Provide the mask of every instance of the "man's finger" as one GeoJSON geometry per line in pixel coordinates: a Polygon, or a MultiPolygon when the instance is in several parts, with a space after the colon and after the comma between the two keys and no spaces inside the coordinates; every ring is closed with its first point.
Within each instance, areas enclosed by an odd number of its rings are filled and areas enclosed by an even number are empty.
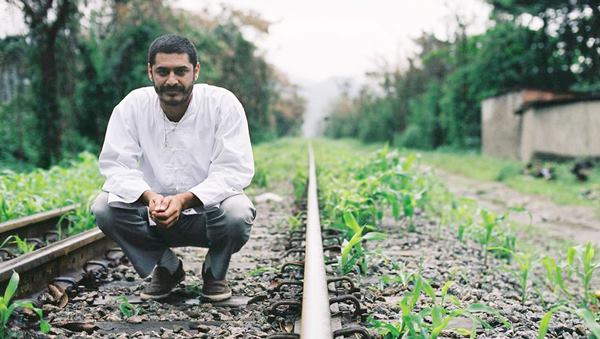
{"type": "Polygon", "coordinates": [[[171,204],[172,199],[171,197],[167,197],[163,199],[162,200],[160,204],[160,211],[166,211],[169,207],[171,204]]]}
{"type": "Polygon", "coordinates": [[[150,200],[149,205],[149,209],[152,211],[159,209],[161,204],[164,199],[164,197],[160,195],[157,195],[150,200]]]}
{"type": "Polygon", "coordinates": [[[152,198],[149,202],[148,207],[151,212],[154,211],[156,204],[155,205],[155,200],[153,199],[152,198]]]}

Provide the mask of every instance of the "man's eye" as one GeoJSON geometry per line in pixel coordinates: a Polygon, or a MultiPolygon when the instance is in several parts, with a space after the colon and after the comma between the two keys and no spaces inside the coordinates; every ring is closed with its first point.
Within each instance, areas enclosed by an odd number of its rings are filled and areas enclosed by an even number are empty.
{"type": "Polygon", "coordinates": [[[168,75],[169,72],[166,70],[160,69],[156,71],[157,74],[161,76],[165,76],[168,75]]]}
{"type": "Polygon", "coordinates": [[[178,69],[174,71],[177,76],[184,76],[187,72],[187,70],[185,69],[178,69]]]}

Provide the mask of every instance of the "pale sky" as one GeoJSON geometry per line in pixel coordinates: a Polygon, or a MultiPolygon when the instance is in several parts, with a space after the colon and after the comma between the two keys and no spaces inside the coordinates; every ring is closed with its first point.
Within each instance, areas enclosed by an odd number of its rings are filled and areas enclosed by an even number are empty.
{"type": "MultiPolygon", "coordinates": [[[[269,34],[255,41],[265,54],[267,60],[295,80],[310,83],[318,82],[333,77],[347,77],[359,79],[367,72],[379,68],[385,61],[393,65],[403,60],[416,49],[410,40],[418,36],[423,31],[434,32],[441,38],[448,36],[456,26],[453,19],[457,13],[470,24],[471,33],[478,33],[484,30],[491,7],[481,0],[291,0],[171,0],[175,6],[199,11],[208,5],[217,8],[223,3],[239,9],[252,9],[272,23],[269,34]]],[[[0,5],[0,37],[21,32],[25,29],[20,11],[2,1],[0,5]]]]}
{"type": "Polygon", "coordinates": [[[336,76],[359,78],[367,71],[377,69],[385,60],[393,65],[415,51],[415,47],[410,41],[424,31],[435,32],[438,37],[443,38],[456,27],[454,18],[457,13],[471,24],[471,33],[478,33],[484,30],[491,8],[481,0],[313,0],[207,0],[201,1],[179,0],[174,2],[176,6],[188,9],[200,9],[209,4],[217,9],[221,3],[230,4],[234,8],[254,10],[273,23],[267,36],[256,42],[266,53],[266,58],[294,79],[299,79],[308,82],[317,82],[336,76]]]}

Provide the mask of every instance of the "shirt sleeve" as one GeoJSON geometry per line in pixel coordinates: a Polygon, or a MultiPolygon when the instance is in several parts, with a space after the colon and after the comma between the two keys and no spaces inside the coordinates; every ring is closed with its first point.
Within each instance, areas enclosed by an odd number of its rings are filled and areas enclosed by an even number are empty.
{"type": "Polygon", "coordinates": [[[139,199],[143,192],[151,188],[144,180],[142,171],[140,169],[140,160],[142,153],[137,135],[136,128],[131,115],[126,114],[131,105],[127,103],[123,100],[113,111],[108,123],[107,130],[103,146],[99,158],[99,162],[100,172],[106,179],[102,189],[118,197],[115,200],[126,203],[132,203],[139,199]]]}
{"type": "Polygon", "coordinates": [[[208,175],[205,180],[189,190],[203,203],[205,208],[213,206],[231,196],[242,193],[243,189],[249,185],[254,175],[254,163],[247,122],[244,110],[241,104],[233,94],[229,93],[223,97],[219,122],[216,127],[215,138],[208,175]]]}

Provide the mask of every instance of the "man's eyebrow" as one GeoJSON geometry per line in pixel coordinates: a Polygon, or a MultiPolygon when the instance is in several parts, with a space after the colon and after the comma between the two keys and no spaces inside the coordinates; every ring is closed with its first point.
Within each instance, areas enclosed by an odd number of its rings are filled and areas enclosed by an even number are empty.
{"type": "Polygon", "coordinates": [[[169,67],[165,66],[156,66],[156,69],[159,70],[186,70],[190,68],[190,67],[184,65],[184,66],[169,67]]]}

